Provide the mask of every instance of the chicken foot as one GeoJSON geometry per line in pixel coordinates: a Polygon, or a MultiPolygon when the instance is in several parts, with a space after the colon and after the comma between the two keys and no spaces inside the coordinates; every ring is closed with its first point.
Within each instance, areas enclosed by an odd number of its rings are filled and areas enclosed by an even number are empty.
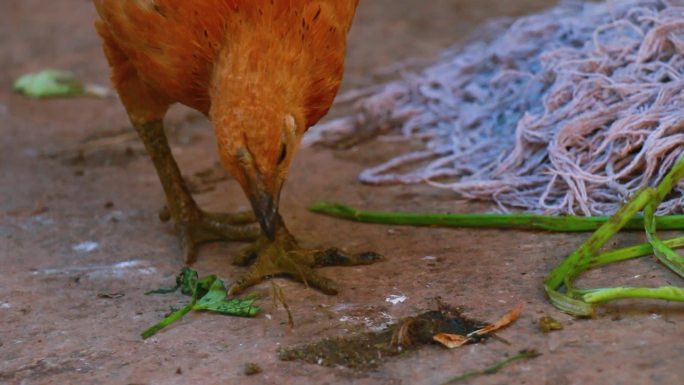
{"type": "Polygon", "coordinates": [[[252,241],[258,238],[259,231],[256,226],[250,226],[256,219],[252,213],[224,214],[203,212],[198,206],[188,190],[169,146],[164,130],[162,119],[134,125],[147,150],[154,164],[163,187],[166,197],[167,204],[160,214],[160,220],[165,221],[173,219],[183,253],[184,259],[187,264],[193,263],[197,257],[198,244],[216,241],[252,241]]]}
{"type": "Polygon", "coordinates": [[[251,264],[249,270],[236,281],[229,290],[229,295],[235,295],[269,277],[278,276],[288,276],[309,286],[317,289],[326,294],[331,295],[337,294],[338,288],[335,282],[319,274],[312,269],[316,267],[329,266],[346,266],[365,265],[373,263],[380,259],[380,254],[369,252],[351,256],[344,254],[340,250],[333,248],[325,250],[317,249],[306,249],[299,246],[297,242],[284,225],[279,216],[277,228],[273,241],[263,234],[251,246],[235,257],[233,261],[235,265],[246,266],[251,264]]]}

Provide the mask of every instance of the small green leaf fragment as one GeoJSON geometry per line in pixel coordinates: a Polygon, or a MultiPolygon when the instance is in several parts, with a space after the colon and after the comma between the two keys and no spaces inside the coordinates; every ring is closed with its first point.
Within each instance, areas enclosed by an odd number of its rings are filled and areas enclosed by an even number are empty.
{"type": "Polygon", "coordinates": [[[553,331],[562,330],[563,326],[561,322],[555,319],[550,316],[544,316],[539,319],[539,324],[540,330],[544,333],[549,333],[553,331]]]}
{"type": "Polygon", "coordinates": [[[81,96],[85,93],[83,84],[74,77],[70,72],[51,69],[48,69],[33,73],[26,74],[16,79],[13,85],[14,90],[30,97],[35,98],[66,97],[81,96]]]}

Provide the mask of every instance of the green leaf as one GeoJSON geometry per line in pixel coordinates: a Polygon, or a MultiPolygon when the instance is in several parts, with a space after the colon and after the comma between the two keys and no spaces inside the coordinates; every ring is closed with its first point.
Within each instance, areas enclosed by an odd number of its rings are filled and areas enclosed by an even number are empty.
{"type": "Polygon", "coordinates": [[[180,272],[176,279],[176,284],[180,286],[182,294],[189,295],[193,295],[196,286],[199,279],[197,272],[187,267],[183,267],[180,272]]]}
{"type": "MultiPolygon", "coordinates": [[[[227,299],[227,292],[223,281],[215,275],[210,275],[198,280],[198,273],[191,269],[184,267],[176,278],[176,286],[173,291],[180,287],[183,294],[192,296],[191,302],[179,310],[168,316],[158,323],[144,331],[141,335],[143,339],[149,338],[164,328],[179,320],[186,314],[192,310],[201,311],[211,311],[228,315],[247,317],[255,317],[261,309],[253,303],[257,300],[252,295],[242,299],[227,299]]],[[[152,292],[162,292],[169,289],[160,289],[152,292]]]]}
{"type": "Polygon", "coordinates": [[[84,86],[69,72],[51,69],[47,69],[34,73],[26,74],[18,78],[13,85],[13,89],[30,97],[35,98],[66,97],[80,96],[85,94],[84,86]]]}
{"type": "Polygon", "coordinates": [[[225,300],[227,293],[223,281],[215,278],[208,291],[204,296],[200,298],[197,304],[195,305],[196,307],[205,305],[209,303],[225,300]]]}
{"type": "Polygon", "coordinates": [[[257,306],[253,306],[255,299],[234,299],[226,300],[227,293],[223,281],[217,278],[211,286],[209,290],[193,307],[194,310],[202,310],[218,312],[223,314],[250,317],[255,316],[261,309],[257,306]]]}

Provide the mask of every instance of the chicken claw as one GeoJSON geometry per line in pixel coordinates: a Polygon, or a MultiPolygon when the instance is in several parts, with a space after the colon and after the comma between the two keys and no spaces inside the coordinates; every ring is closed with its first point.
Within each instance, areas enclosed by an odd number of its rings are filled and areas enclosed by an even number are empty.
{"type": "Polygon", "coordinates": [[[362,253],[358,255],[349,256],[334,248],[325,250],[301,248],[285,227],[281,226],[278,230],[273,241],[263,235],[252,245],[235,257],[233,264],[244,266],[253,263],[249,270],[236,281],[229,290],[229,294],[233,295],[238,294],[266,278],[276,276],[288,276],[309,286],[315,288],[328,295],[338,294],[338,288],[335,282],[319,274],[312,269],[316,267],[327,266],[343,266],[366,265],[376,262],[382,257],[378,254],[371,252],[362,253]]]}

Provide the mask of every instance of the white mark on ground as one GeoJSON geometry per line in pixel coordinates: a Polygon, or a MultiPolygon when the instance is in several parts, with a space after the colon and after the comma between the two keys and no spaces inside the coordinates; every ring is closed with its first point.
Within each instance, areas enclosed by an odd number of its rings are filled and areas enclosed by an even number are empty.
{"type": "Polygon", "coordinates": [[[119,262],[111,265],[98,265],[80,266],[60,268],[45,269],[32,272],[31,275],[54,275],[67,274],[81,272],[88,272],[92,273],[99,272],[114,275],[120,275],[125,272],[125,270],[133,268],[140,267],[137,271],[147,270],[147,275],[151,270],[146,269],[155,269],[151,267],[145,267],[147,262],[140,260],[130,260],[128,261],[119,262]]]}
{"type": "Polygon", "coordinates": [[[384,300],[394,305],[396,305],[404,302],[407,300],[407,296],[403,295],[399,295],[391,294],[384,300]]]}
{"type": "Polygon", "coordinates": [[[75,245],[72,248],[74,251],[87,253],[91,252],[95,250],[99,247],[99,243],[94,241],[86,241],[75,245]]]}
{"type": "Polygon", "coordinates": [[[41,225],[46,226],[47,226],[55,224],[55,220],[50,217],[46,215],[37,215],[32,218],[32,221],[41,225]]]}
{"type": "Polygon", "coordinates": [[[100,219],[100,223],[105,224],[113,222],[119,222],[124,221],[128,217],[124,212],[119,210],[115,210],[107,214],[102,218],[100,219]]]}
{"type": "Polygon", "coordinates": [[[130,260],[128,261],[120,262],[113,265],[110,267],[117,269],[122,269],[136,267],[141,265],[143,261],[137,260],[130,260]]]}
{"type": "Polygon", "coordinates": [[[354,316],[343,315],[339,319],[340,322],[348,322],[357,324],[362,322],[368,330],[372,332],[379,332],[385,330],[387,327],[395,322],[395,319],[389,314],[385,312],[379,312],[382,318],[379,320],[375,319],[375,320],[368,317],[354,316]]]}
{"type": "Polygon", "coordinates": [[[153,267],[148,267],[139,269],[138,268],[138,272],[141,274],[146,275],[151,275],[155,273],[156,273],[156,269],[153,267]]]}
{"type": "Polygon", "coordinates": [[[438,259],[434,256],[429,255],[422,258],[424,260],[433,261],[431,260],[435,260],[438,259]]]}
{"type": "Polygon", "coordinates": [[[331,309],[336,312],[344,311],[348,309],[353,307],[353,305],[345,303],[341,303],[341,304],[336,305],[331,309]]]}
{"type": "Polygon", "coordinates": [[[49,215],[41,214],[40,215],[36,215],[32,217],[24,223],[20,224],[20,228],[25,231],[29,230],[33,230],[36,226],[36,225],[41,226],[50,226],[55,224],[55,220],[48,216],[49,215]]]}
{"type": "Polygon", "coordinates": [[[10,303],[6,302],[1,302],[0,305],[0,309],[10,309],[11,307],[10,303]]]}

